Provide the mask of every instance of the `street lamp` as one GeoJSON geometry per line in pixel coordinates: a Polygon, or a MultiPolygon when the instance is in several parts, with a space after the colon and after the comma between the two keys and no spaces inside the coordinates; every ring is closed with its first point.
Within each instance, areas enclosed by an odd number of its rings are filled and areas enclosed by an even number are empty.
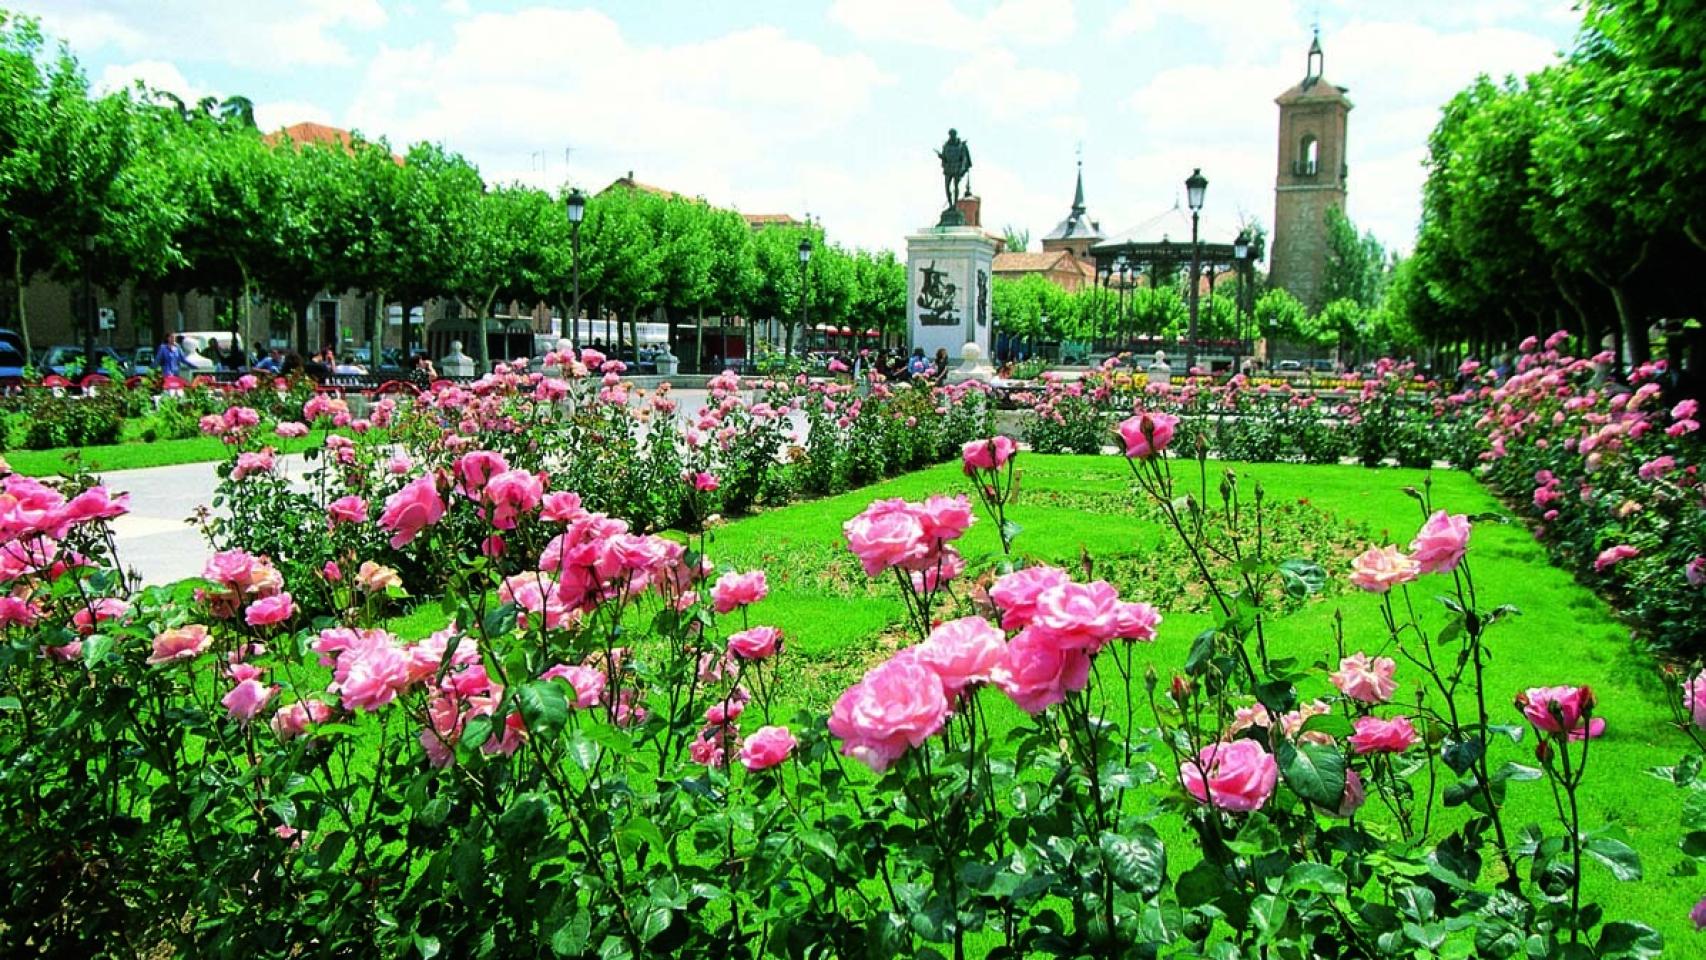
{"type": "Polygon", "coordinates": [[[1120,281],[1118,307],[1114,340],[1117,350],[1120,336],[1125,330],[1127,325],[1126,312],[1126,303],[1127,289],[1129,285],[1130,263],[1127,257],[1122,254],[1115,260],[1115,266],[1120,276],[1120,281]]]}
{"type": "Polygon", "coordinates": [[[82,289],[81,294],[85,312],[85,348],[80,378],[86,378],[98,369],[94,362],[95,356],[96,331],[98,324],[98,312],[94,303],[91,278],[92,261],[95,247],[95,239],[93,235],[86,235],[84,239],[84,255],[82,263],[82,289]]]}
{"type": "Polygon", "coordinates": [[[1192,263],[1190,279],[1189,342],[1187,348],[1186,371],[1188,377],[1195,367],[1198,331],[1199,291],[1201,263],[1199,237],[1199,220],[1208,181],[1203,177],[1199,168],[1195,168],[1192,175],[1186,179],[1187,201],[1192,213],[1192,263]]]}
{"type": "Polygon", "coordinates": [[[1240,231],[1233,244],[1234,255],[1238,270],[1238,291],[1236,344],[1233,368],[1234,374],[1240,371],[1241,354],[1245,352],[1245,338],[1247,312],[1250,307],[1250,298],[1249,294],[1251,242],[1249,230],[1247,228],[1240,231]]]}
{"type": "Polygon", "coordinates": [[[571,226],[573,291],[572,309],[574,330],[570,338],[578,342],[580,338],[580,334],[579,241],[580,227],[585,215],[586,197],[579,189],[575,188],[566,196],[565,203],[568,220],[571,226]]]}
{"type": "MultiPolygon", "coordinates": [[[[798,256],[801,269],[801,296],[800,300],[801,320],[801,336],[805,337],[809,328],[808,307],[809,285],[809,263],[812,253],[812,244],[809,235],[802,238],[798,247],[798,256]]],[[[792,342],[788,346],[791,354],[792,342]]]]}

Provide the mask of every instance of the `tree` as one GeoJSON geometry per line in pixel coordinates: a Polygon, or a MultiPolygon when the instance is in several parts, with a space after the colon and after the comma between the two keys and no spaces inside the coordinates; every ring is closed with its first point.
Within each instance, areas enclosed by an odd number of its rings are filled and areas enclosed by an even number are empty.
{"type": "Polygon", "coordinates": [[[1025,252],[1028,248],[1030,240],[1030,229],[1016,227],[1010,224],[1003,228],[1005,244],[1005,250],[1009,252],[1025,252]]]}
{"type": "Polygon", "coordinates": [[[1255,323],[1261,334],[1270,338],[1280,338],[1295,341],[1304,339],[1304,327],[1308,317],[1307,309],[1290,292],[1274,286],[1257,299],[1254,310],[1255,323]]]}
{"type": "Polygon", "coordinates": [[[481,374],[492,370],[488,325],[494,304],[502,294],[507,299],[538,300],[541,295],[536,285],[541,261],[537,234],[546,217],[555,214],[556,205],[547,193],[521,186],[502,186],[474,196],[458,207],[459,219],[453,221],[459,241],[456,266],[449,274],[449,291],[474,314],[476,356],[481,374]]]}
{"type": "Polygon", "coordinates": [[[1379,299],[1382,273],[1385,267],[1385,251],[1377,238],[1370,232],[1359,236],[1355,226],[1339,207],[1329,207],[1325,215],[1328,247],[1321,297],[1324,303],[1339,299],[1348,299],[1365,308],[1373,306],[1379,299]]]}

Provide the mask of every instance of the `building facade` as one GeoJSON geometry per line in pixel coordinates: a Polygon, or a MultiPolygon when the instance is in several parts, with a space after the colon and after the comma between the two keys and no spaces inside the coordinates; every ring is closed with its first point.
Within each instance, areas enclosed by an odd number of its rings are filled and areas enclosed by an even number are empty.
{"type": "Polygon", "coordinates": [[[1311,311],[1319,310],[1328,253],[1326,218],[1329,209],[1346,207],[1348,168],[1346,149],[1348,112],[1353,108],[1345,89],[1326,81],[1323,74],[1324,57],[1317,34],[1309,49],[1304,80],[1278,97],[1279,117],[1274,230],[1270,271],[1271,284],[1289,291],[1311,311]]]}

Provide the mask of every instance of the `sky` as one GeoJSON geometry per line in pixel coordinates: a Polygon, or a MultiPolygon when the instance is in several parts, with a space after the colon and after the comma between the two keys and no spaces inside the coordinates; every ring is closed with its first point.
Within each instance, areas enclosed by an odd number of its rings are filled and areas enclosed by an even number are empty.
{"type": "Polygon", "coordinates": [[[476,162],[488,181],[599,189],[623,175],[748,213],[788,213],[820,219],[832,242],[903,251],[905,235],[934,223],[943,201],[936,150],[953,126],[970,145],[985,228],[1029,230],[1033,247],[1068,212],[1080,156],[1089,211],[1110,236],[1182,203],[1183,181],[1196,167],[1210,180],[1202,219],[1205,239],[1228,242],[1242,221],[1272,224],[1279,94],[1303,78],[1312,25],[1319,24],[1327,79],[1350,90],[1348,214],[1392,249],[1408,250],[1414,238],[1427,138],[1442,104],[1477,75],[1523,75],[1569,49],[1580,19],[1568,0],[800,0],[608,0],[594,3],[484,0],[0,0],[41,20],[46,32],[67,42],[98,89],[123,88],[138,79],[190,99],[241,94],[254,100],[262,129],[316,120],[401,145],[438,141],[476,162]]]}

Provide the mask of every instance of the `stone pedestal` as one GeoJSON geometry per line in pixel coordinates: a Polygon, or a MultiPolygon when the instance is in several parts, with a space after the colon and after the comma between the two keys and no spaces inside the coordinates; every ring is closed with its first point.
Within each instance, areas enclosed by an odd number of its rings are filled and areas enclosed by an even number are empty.
{"type": "Polygon", "coordinates": [[[944,347],[952,361],[960,361],[965,344],[976,343],[986,357],[992,353],[992,320],[990,303],[991,267],[997,244],[978,227],[950,226],[925,228],[907,238],[909,347],[923,348],[926,357],[934,357],[937,350],[944,347]]]}

